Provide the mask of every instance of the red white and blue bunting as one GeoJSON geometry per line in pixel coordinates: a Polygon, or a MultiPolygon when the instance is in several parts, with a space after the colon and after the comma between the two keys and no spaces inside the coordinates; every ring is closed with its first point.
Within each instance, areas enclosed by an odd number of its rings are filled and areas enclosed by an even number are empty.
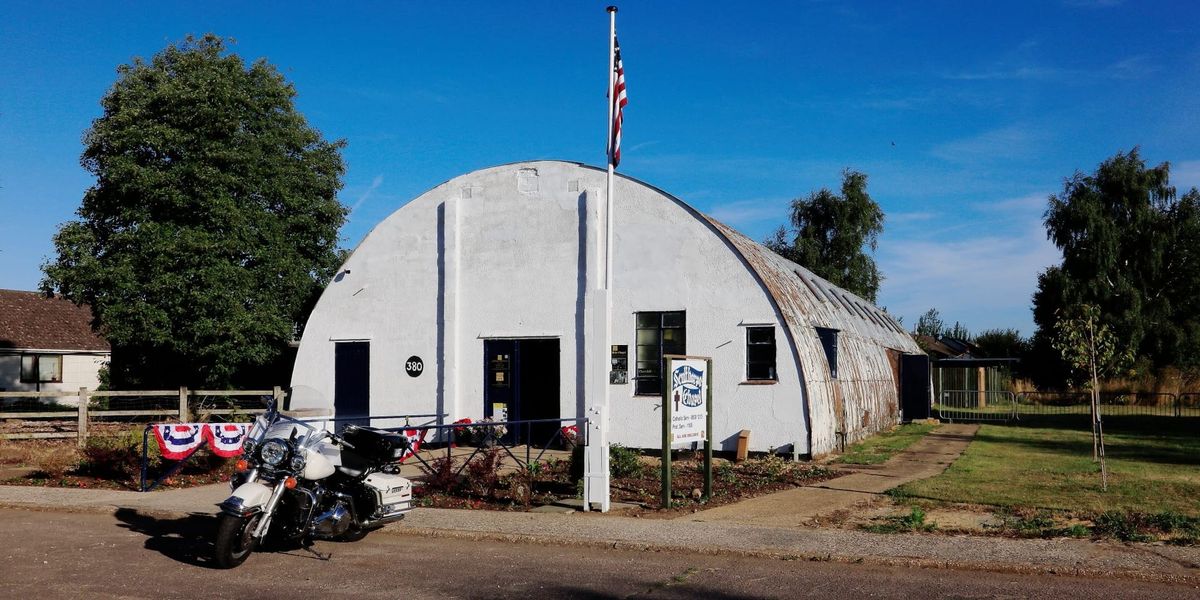
{"type": "Polygon", "coordinates": [[[203,435],[208,439],[211,450],[218,456],[228,458],[242,454],[242,446],[248,431],[251,425],[244,423],[226,423],[222,424],[206,424],[203,435]]]}
{"type": "Polygon", "coordinates": [[[398,462],[401,463],[415,455],[419,451],[428,431],[427,429],[405,429],[402,434],[409,440],[409,449],[399,458],[398,462]]]}
{"type": "Polygon", "coordinates": [[[162,457],[171,460],[182,460],[207,442],[215,455],[228,458],[242,454],[242,446],[251,424],[221,423],[217,424],[199,423],[186,424],[157,424],[152,426],[162,457]]]}
{"type": "Polygon", "coordinates": [[[181,460],[189,455],[205,442],[205,438],[202,432],[204,424],[159,424],[153,426],[155,436],[158,442],[161,454],[165,458],[171,460],[181,460]]]}
{"type": "MultiPolygon", "coordinates": [[[[218,456],[228,458],[242,454],[242,446],[252,425],[243,423],[203,424],[153,424],[153,430],[163,457],[170,460],[183,460],[207,441],[212,452],[218,456]]],[[[412,428],[403,430],[403,434],[410,442],[408,451],[398,459],[401,463],[410,458],[419,451],[429,430],[412,428]]]]}

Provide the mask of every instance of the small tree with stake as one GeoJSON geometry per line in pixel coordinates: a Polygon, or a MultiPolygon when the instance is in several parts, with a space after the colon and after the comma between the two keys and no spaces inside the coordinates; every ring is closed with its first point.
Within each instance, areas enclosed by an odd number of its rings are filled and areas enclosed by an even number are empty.
{"type": "Polygon", "coordinates": [[[1132,350],[1120,348],[1117,338],[1107,324],[1101,322],[1099,308],[1092,304],[1083,304],[1071,315],[1060,314],[1056,324],[1057,335],[1054,344],[1065,360],[1075,370],[1090,377],[1085,385],[1091,392],[1091,414],[1093,445],[1093,460],[1100,462],[1102,478],[1102,489],[1107,490],[1107,474],[1098,385],[1100,376],[1110,374],[1122,368],[1132,360],[1132,350]]]}

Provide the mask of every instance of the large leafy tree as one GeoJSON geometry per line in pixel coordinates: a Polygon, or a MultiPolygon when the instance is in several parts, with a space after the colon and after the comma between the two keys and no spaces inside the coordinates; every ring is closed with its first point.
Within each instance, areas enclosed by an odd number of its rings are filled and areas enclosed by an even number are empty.
{"type": "Polygon", "coordinates": [[[777,253],[807,268],[823,278],[874,303],[882,278],[876,264],[866,250],[874,251],[884,223],[884,215],[879,205],[871,199],[867,192],[867,174],[847,169],[843,175],[840,195],[824,188],[811,194],[806,198],[793,200],[791,205],[790,228],[781,226],[766,242],[767,246],[777,253]]]}
{"type": "Polygon", "coordinates": [[[1047,350],[1060,314],[1085,303],[1095,305],[1102,321],[1110,327],[1116,337],[1131,347],[1143,365],[1194,367],[1200,365],[1200,275],[1200,193],[1194,188],[1179,198],[1169,182],[1169,164],[1147,167],[1136,148],[1102,162],[1094,174],[1077,173],[1065,181],[1062,193],[1050,197],[1044,219],[1049,239],[1063,252],[1063,262],[1041,273],[1034,297],[1035,349],[1047,350]]]}
{"type": "Polygon", "coordinates": [[[58,257],[44,265],[43,288],[94,308],[94,325],[113,345],[112,382],[117,387],[216,386],[262,384],[275,365],[338,263],[337,238],[347,213],[336,197],[344,170],[340,141],[326,141],[294,107],[295,88],[272,66],[261,59],[247,66],[220,38],[211,34],[174,43],[147,60],[119,66],[117,80],[100,101],[104,112],[85,133],[81,163],[97,180],[83,197],[77,220],[63,224],[54,239],[58,257]]]}

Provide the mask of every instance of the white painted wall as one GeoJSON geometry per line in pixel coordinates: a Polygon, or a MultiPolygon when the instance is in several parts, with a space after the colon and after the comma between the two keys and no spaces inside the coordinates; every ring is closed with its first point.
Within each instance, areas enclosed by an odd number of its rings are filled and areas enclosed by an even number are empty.
{"type": "MultiPolygon", "coordinates": [[[[21,383],[20,378],[21,354],[5,354],[0,356],[0,387],[8,391],[66,391],[76,393],[83,387],[94,390],[99,386],[98,371],[109,361],[108,354],[63,354],[62,381],[57,383],[21,383]]],[[[46,402],[55,401],[62,404],[74,406],[78,404],[78,397],[46,398],[46,402]]]]}
{"type": "MultiPolygon", "coordinates": [[[[582,415],[583,396],[600,387],[586,377],[607,376],[608,342],[603,335],[604,296],[599,291],[602,271],[604,171],[563,162],[539,161],[481,170],[444,183],[396,211],[369,234],[325,292],[307,324],[291,382],[308,390],[293,399],[293,408],[333,406],[334,344],[339,340],[370,340],[372,414],[450,413],[448,419],[483,416],[484,380],[483,340],[488,338],[559,337],[562,416],[582,415]],[[426,373],[416,379],[405,374],[403,363],[412,354],[424,358],[426,373]],[[606,365],[586,376],[582,364],[606,365]]],[[[617,177],[611,343],[630,345],[630,370],[634,367],[636,311],[686,310],[688,353],[714,357],[714,435],[719,448],[732,449],[741,429],[751,429],[752,450],[775,448],[806,440],[800,378],[774,306],[740,257],[708,222],[681,203],[644,184],[617,177]],[[746,324],[776,324],[778,384],[744,385],[746,324]]],[[[633,385],[604,386],[610,408],[611,442],[640,447],[660,445],[661,414],[657,397],[633,397],[633,385]]]]}

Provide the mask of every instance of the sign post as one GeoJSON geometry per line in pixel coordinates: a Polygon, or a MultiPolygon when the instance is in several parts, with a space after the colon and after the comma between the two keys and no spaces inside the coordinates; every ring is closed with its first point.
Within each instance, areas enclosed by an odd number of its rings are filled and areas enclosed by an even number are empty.
{"type": "Polygon", "coordinates": [[[665,355],[664,360],[665,367],[662,379],[663,421],[662,456],[662,506],[667,509],[672,505],[671,494],[671,451],[674,446],[704,441],[704,499],[712,498],[712,360],[708,357],[665,355]]]}

